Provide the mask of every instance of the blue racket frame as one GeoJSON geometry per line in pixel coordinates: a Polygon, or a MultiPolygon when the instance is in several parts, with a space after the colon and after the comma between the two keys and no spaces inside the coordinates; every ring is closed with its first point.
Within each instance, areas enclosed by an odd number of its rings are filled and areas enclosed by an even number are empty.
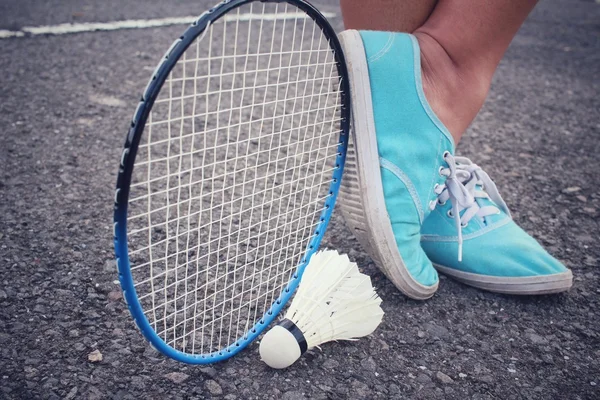
{"type": "Polygon", "coordinates": [[[350,92],[347,69],[341,46],[334,30],[323,15],[314,6],[303,0],[225,0],[204,13],[172,44],[158,65],[144,91],[131,122],[121,157],[114,200],[114,245],[119,279],[127,305],[138,328],[153,347],[167,356],[179,361],[192,364],[209,364],[230,358],[251,343],[276,317],[293,294],[311,257],[317,250],[324,235],[332,214],[339,190],[345,161],[350,122],[350,92]],[[209,25],[230,11],[242,5],[257,1],[266,2],[288,3],[305,12],[321,28],[333,51],[340,79],[342,103],[341,113],[342,117],[337,157],[328,197],[318,225],[303,257],[291,279],[277,299],[259,321],[242,337],[235,342],[220,350],[209,354],[188,354],[169,346],[154,330],[145,315],[137,296],[130,267],[128,252],[127,217],[129,190],[137,149],[145,127],[146,121],[160,90],[172,69],[185,51],[196,38],[202,34],[209,25]]]}

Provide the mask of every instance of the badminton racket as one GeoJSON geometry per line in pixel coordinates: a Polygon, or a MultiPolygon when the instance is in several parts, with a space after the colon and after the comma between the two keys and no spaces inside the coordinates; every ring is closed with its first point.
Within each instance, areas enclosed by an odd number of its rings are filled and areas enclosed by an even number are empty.
{"type": "Polygon", "coordinates": [[[279,313],[293,293],[310,258],[318,248],[332,214],[343,171],[349,126],[349,90],[345,62],[336,34],[323,15],[308,3],[300,0],[277,1],[228,0],[205,12],[172,44],[152,74],[134,114],[120,160],[115,200],[114,239],[119,277],[126,302],[140,331],[157,350],[179,361],[201,364],[219,361],[233,356],[256,338],[279,313]]]}

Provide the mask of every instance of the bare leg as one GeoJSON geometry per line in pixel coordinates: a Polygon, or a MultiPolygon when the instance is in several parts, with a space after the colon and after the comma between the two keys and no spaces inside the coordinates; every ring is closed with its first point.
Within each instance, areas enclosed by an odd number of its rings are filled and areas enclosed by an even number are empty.
{"type": "Polygon", "coordinates": [[[413,30],[415,23],[426,14],[425,4],[431,5],[429,1],[403,1],[379,0],[375,1],[341,0],[344,22],[362,29],[414,32],[421,47],[423,85],[425,94],[433,109],[452,134],[457,142],[474,118],[483,104],[496,68],[517,31],[538,0],[496,0],[492,1],[470,0],[444,0],[434,5],[433,11],[421,26],[413,30]],[[400,19],[395,26],[392,18],[401,14],[405,8],[415,13],[400,19]],[[367,3],[372,10],[366,11],[367,3]],[[422,10],[417,5],[423,5],[422,10]]]}
{"type": "Polygon", "coordinates": [[[423,25],[432,12],[438,0],[340,0],[343,18],[346,29],[366,30],[412,32],[423,25]]]}

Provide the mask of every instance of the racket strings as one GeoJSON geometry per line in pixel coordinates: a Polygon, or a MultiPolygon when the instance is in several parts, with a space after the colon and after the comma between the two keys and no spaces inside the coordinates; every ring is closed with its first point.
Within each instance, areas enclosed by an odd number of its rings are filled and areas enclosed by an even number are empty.
{"type": "Polygon", "coordinates": [[[335,167],[341,119],[341,90],[334,55],[325,36],[313,21],[287,4],[250,3],[237,9],[214,23],[187,49],[166,80],[149,116],[138,151],[129,201],[128,231],[131,267],[137,292],[146,316],[159,336],[172,347],[190,354],[206,354],[219,351],[243,337],[258,323],[291,279],[320,223],[335,167]]]}
{"type": "MultiPolygon", "coordinates": [[[[181,251],[177,251],[173,250],[169,255],[162,258],[155,258],[153,262],[171,262],[174,257],[183,257],[187,252],[188,256],[192,252],[198,249],[205,250],[207,245],[203,244],[181,251]]],[[[257,259],[257,258],[249,256],[252,250],[247,247],[242,251],[240,251],[237,255],[229,257],[228,256],[220,257],[217,261],[224,262],[233,262],[240,258],[251,259],[251,261],[260,261],[265,257],[264,255],[257,259]]],[[[198,260],[207,259],[207,261],[213,261],[212,257],[216,254],[220,254],[215,251],[203,253],[197,257],[198,260]]],[[[171,274],[177,269],[171,270],[162,270],[157,267],[154,270],[154,278],[167,274],[171,274]]],[[[302,216],[302,218],[298,218],[289,222],[288,225],[293,226],[299,222],[303,222],[306,216],[302,216]]],[[[150,277],[134,284],[135,287],[142,286],[150,281],[150,277]]],[[[153,264],[146,262],[135,267],[135,270],[139,270],[153,264]]],[[[281,252],[281,251],[289,249],[293,244],[288,243],[286,247],[279,247],[277,251],[281,252]]],[[[270,242],[266,242],[263,246],[271,246],[276,242],[273,238],[270,242]]],[[[249,242],[258,240],[258,235],[249,238],[249,242]]],[[[320,215],[320,213],[324,210],[318,209],[312,213],[320,215]]],[[[208,271],[216,266],[207,266],[205,271],[208,271]]],[[[314,228],[320,223],[320,221],[309,227],[314,228]]],[[[180,264],[176,266],[179,267],[184,266],[184,264],[180,264]]],[[[140,298],[144,298],[143,294],[140,298]]],[[[168,285],[173,285],[173,282],[168,285]]]]}

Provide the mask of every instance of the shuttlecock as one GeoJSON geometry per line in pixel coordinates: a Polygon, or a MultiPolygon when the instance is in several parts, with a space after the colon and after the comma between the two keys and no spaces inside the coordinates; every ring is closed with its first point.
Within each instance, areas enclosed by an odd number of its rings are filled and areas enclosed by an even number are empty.
{"type": "Polygon", "coordinates": [[[346,255],[340,255],[337,251],[327,250],[314,254],[304,272],[299,288],[282,321],[265,334],[260,344],[259,351],[262,360],[272,368],[285,368],[291,365],[307,350],[326,342],[336,340],[351,340],[371,334],[381,322],[384,313],[380,306],[381,300],[372,286],[369,276],[360,273],[356,263],[352,263],[346,255]]]}

